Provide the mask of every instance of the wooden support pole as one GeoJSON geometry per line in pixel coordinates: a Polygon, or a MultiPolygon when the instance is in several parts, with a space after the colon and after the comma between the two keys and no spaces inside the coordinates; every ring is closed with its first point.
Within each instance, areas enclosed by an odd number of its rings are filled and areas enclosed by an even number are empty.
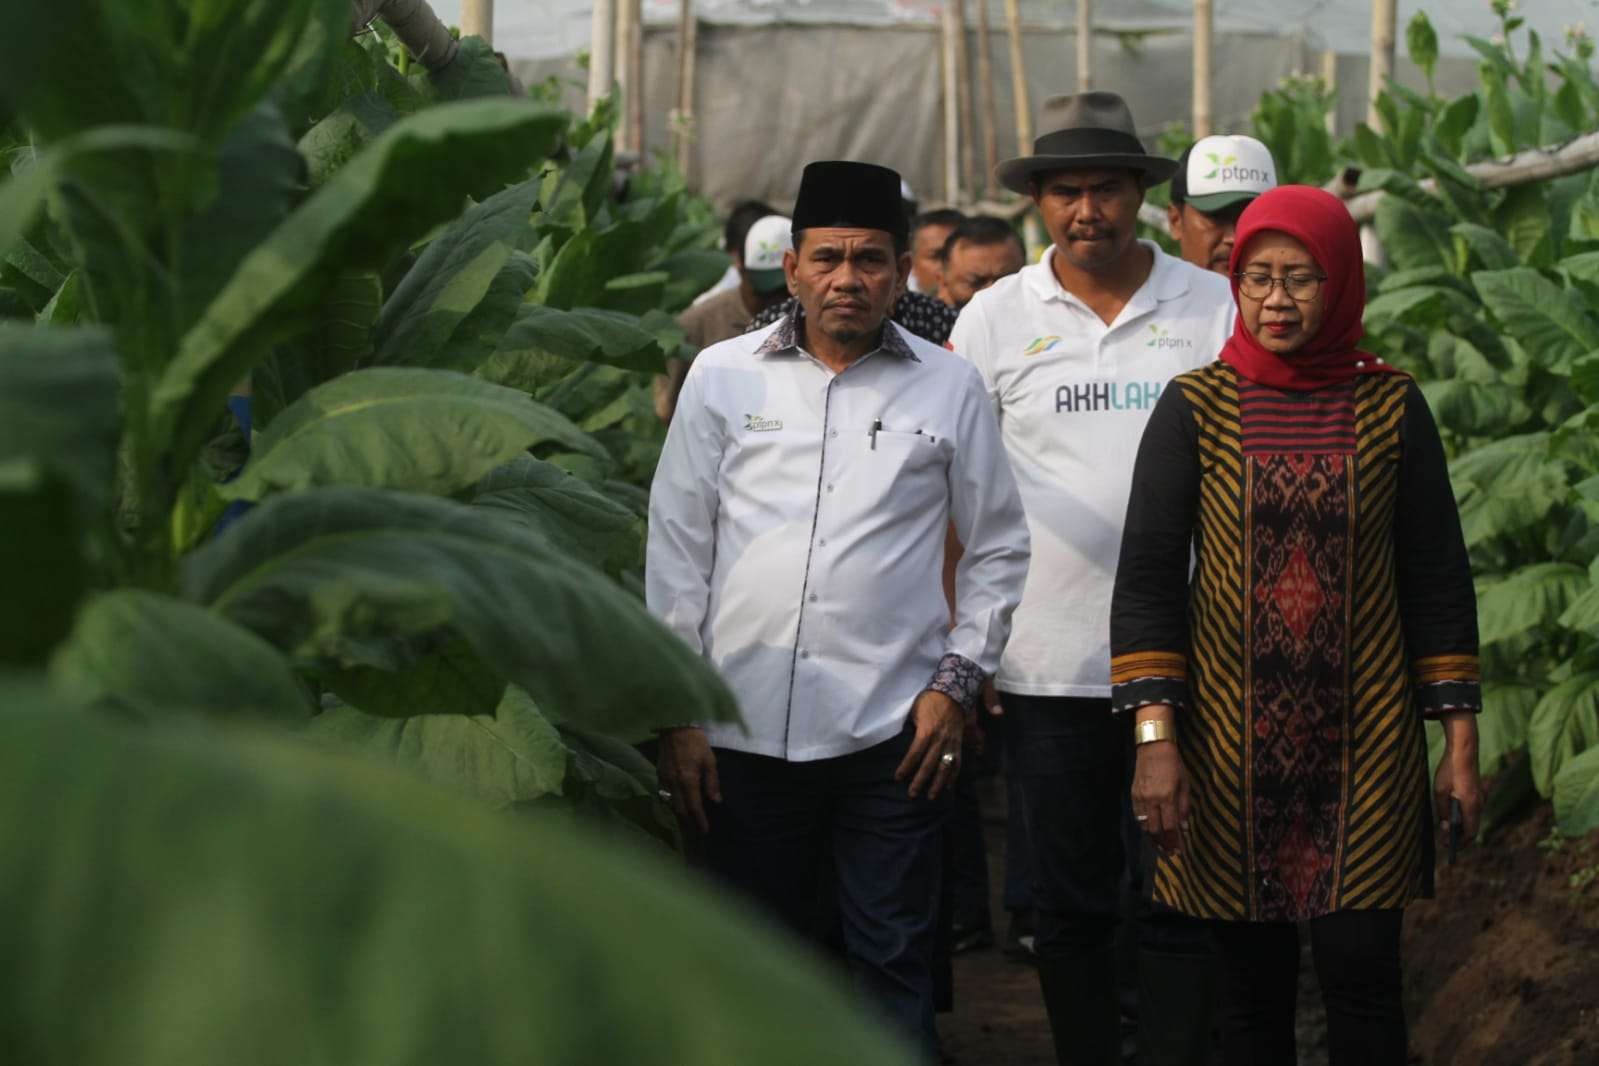
{"type": "MultiPolygon", "coordinates": [[[[1335,94],[1337,88],[1338,55],[1334,50],[1328,49],[1321,52],[1320,77],[1324,91],[1335,94]]],[[[1337,108],[1336,103],[1326,116],[1326,128],[1329,135],[1337,135],[1337,108]]]]}
{"type": "Polygon", "coordinates": [[[634,6],[633,0],[615,0],[613,40],[615,81],[617,85],[619,117],[617,140],[618,149],[625,152],[634,150],[633,133],[631,122],[630,93],[634,78],[632,41],[634,6]]]}
{"type": "Polygon", "coordinates": [[[1076,41],[1077,91],[1086,92],[1093,88],[1094,78],[1092,50],[1092,34],[1093,4],[1092,0],[1077,0],[1076,41]]]}
{"type": "Polygon", "coordinates": [[[1025,154],[1031,150],[1033,140],[1031,111],[1022,41],[1022,29],[1019,10],[1019,0],[1005,0],[1006,8],[1008,42],[1017,143],[1017,155],[1025,154]]]}
{"type": "Polygon", "coordinates": [[[956,67],[961,130],[960,144],[961,148],[962,189],[971,192],[977,188],[975,149],[975,129],[972,80],[972,65],[969,54],[965,0],[945,0],[955,9],[955,23],[956,67]]]}
{"type": "Polygon", "coordinates": [[[618,0],[593,0],[591,28],[591,40],[587,102],[590,113],[600,101],[611,92],[615,77],[615,10],[618,0]]]}
{"type": "Polygon", "coordinates": [[[977,76],[980,104],[980,123],[983,142],[983,188],[989,197],[997,195],[994,173],[998,160],[996,110],[992,68],[988,0],[978,0],[978,39],[977,76]]]}
{"type": "Polygon", "coordinates": [[[493,40],[493,12],[494,0],[463,0],[460,31],[462,36],[478,36],[491,45],[493,40]]]}
{"type": "MultiPolygon", "coordinates": [[[[1561,146],[1548,146],[1530,149],[1503,160],[1484,161],[1467,166],[1465,170],[1476,179],[1482,189],[1489,190],[1552,180],[1599,166],[1599,132],[1593,132],[1577,138],[1561,146]]],[[[1384,194],[1381,190],[1357,195],[1345,202],[1357,222],[1368,222],[1374,217],[1377,204],[1384,194]]],[[[1422,191],[1433,192],[1436,188],[1436,179],[1427,178],[1418,183],[1422,191]]]]}
{"type": "Polygon", "coordinates": [[[1371,37],[1369,63],[1367,125],[1376,130],[1380,128],[1381,119],[1377,107],[1377,100],[1393,73],[1395,48],[1396,6],[1395,0],[1372,0],[1371,17],[1371,37]]]}
{"type": "Polygon", "coordinates": [[[941,31],[944,137],[944,199],[952,205],[960,201],[960,128],[958,74],[956,37],[964,30],[959,26],[956,6],[946,0],[942,8],[941,31]]]}
{"type": "Polygon", "coordinates": [[[627,124],[630,131],[630,148],[642,158],[646,149],[643,101],[644,78],[642,0],[630,0],[630,33],[628,39],[628,61],[629,77],[625,99],[627,124]]]}
{"type": "Polygon", "coordinates": [[[1192,95],[1192,133],[1195,138],[1207,137],[1212,131],[1212,0],[1194,0],[1192,95]]]}
{"type": "Polygon", "coordinates": [[[678,170],[684,179],[688,180],[691,161],[691,149],[694,138],[695,94],[695,73],[697,53],[697,22],[693,9],[693,0],[682,0],[678,30],[678,82],[677,105],[672,124],[678,170]]]}

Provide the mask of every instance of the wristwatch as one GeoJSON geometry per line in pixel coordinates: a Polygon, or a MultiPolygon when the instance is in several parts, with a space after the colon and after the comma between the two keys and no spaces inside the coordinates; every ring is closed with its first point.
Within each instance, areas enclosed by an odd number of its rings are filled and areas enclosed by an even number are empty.
{"type": "Polygon", "coordinates": [[[1135,745],[1141,745],[1158,741],[1175,740],[1175,730],[1172,723],[1164,719],[1148,719],[1136,723],[1134,730],[1135,745]]]}

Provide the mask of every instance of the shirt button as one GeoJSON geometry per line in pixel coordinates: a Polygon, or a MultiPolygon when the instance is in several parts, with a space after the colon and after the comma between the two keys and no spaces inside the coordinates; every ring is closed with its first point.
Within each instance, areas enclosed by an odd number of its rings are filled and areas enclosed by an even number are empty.
{"type": "Polygon", "coordinates": [[[809,659],[809,654],[808,650],[800,649],[799,655],[801,659],[809,659]]]}
{"type": "Polygon", "coordinates": [[[834,491],[834,485],[830,482],[826,487],[826,491],[830,493],[834,491]]]}
{"type": "Polygon", "coordinates": [[[813,603],[818,602],[819,598],[818,594],[812,592],[808,597],[809,602],[813,603]]]}
{"type": "Polygon", "coordinates": [[[836,429],[834,429],[829,432],[829,437],[833,438],[837,438],[840,432],[836,429]]]}
{"type": "Polygon", "coordinates": [[[818,547],[827,547],[827,541],[824,537],[818,540],[818,547]]]}

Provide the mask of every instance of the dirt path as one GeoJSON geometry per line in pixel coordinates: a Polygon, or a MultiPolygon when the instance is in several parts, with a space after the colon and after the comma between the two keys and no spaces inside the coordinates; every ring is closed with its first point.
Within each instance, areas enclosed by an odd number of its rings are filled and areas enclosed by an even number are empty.
{"type": "MultiPolygon", "coordinates": [[[[1599,834],[1551,850],[1538,844],[1548,838],[1550,814],[1545,806],[1465,853],[1455,868],[1440,868],[1438,899],[1415,905],[1407,915],[1405,942],[1407,1012],[1411,1025],[1412,1063],[1427,1066],[1592,1066],[1599,1061],[1599,868],[1599,834]],[[1573,889],[1572,876],[1587,882],[1573,889]]],[[[959,955],[955,960],[955,1011],[938,1021],[947,1062],[966,1066],[1054,1066],[1055,1060],[1034,968],[1006,957],[998,947],[959,955]]],[[[1307,948],[1300,980],[1299,1066],[1326,1066],[1325,1018],[1307,948]]],[[[1002,791],[983,789],[996,933],[1002,934],[1006,917],[1000,906],[1004,843],[1002,791]]]]}

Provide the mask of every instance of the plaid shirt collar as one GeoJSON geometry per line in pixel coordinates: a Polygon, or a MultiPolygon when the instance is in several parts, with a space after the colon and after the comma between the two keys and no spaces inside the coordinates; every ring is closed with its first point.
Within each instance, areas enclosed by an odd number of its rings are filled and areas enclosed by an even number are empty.
{"type": "MultiPolygon", "coordinates": [[[[797,325],[805,313],[795,297],[784,304],[784,312],[773,330],[754,352],[758,355],[780,354],[800,350],[797,340],[797,325]]],[[[882,326],[878,348],[873,349],[894,357],[920,363],[919,359],[893,322],[885,318],[882,326]]]]}

